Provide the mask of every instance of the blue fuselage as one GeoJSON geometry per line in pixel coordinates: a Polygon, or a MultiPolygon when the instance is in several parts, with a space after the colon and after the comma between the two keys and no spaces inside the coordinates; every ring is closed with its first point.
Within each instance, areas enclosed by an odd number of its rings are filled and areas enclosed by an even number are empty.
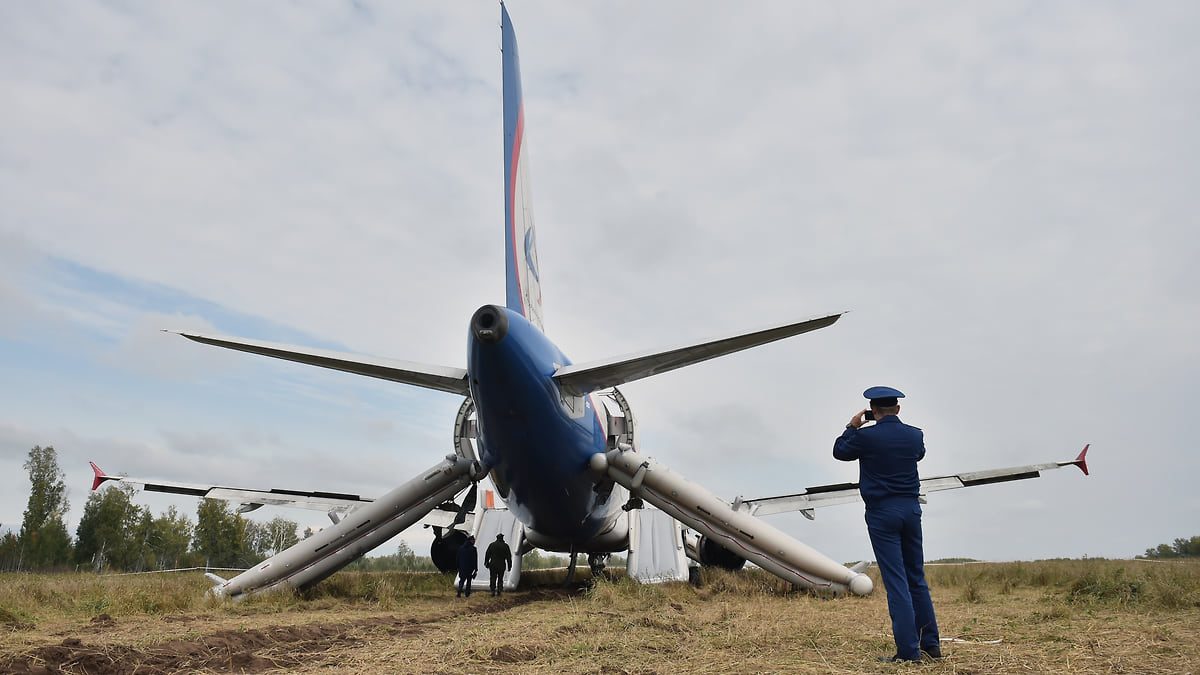
{"type": "Polygon", "coordinates": [[[598,533],[605,522],[605,505],[596,490],[596,478],[588,463],[591,456],[605,451],[606,433],[589,396],[566,400],[551,375],[571,362],[544,334],[517,312],[498,306],[486,306],[475,312],[470,329],[467,365],[470,390],[476,408],[480,462],[489,469],[497,489],[517,518],[535,532],[571,544],[582,544],[598,533]]]}

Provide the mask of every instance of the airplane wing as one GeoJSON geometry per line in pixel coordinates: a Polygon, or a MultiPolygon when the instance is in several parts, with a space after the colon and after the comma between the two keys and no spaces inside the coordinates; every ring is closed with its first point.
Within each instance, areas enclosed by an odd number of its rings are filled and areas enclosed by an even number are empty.
{"type": "MultiPolygon", "coordinates": [[[[219,499],[238,504],[237,513],[246,513],[267,505],[309,509],[330,512],[347,512],[363,504],[374,502],[374,498],[351,494],[283,489],[254,489],[197,484],[108,475],[93,462],[89,462],[95,474],[92,491],[109,481],[140,484],[146,492],[177,494],[203,498],[219,499]]],[[[437,506],[420,523],[433,526],[448,527],[459,513],[459,508],[451,502],[437,506]]],[[[464,526],[469,528],[472,521],[468,520],[464,526]]],[[[473,518],[473,514],[467,513],[468,519],[473,518]]]]}
{"type": "Polygon", "coordinates": [[[826,327],[836,322],[844,312],[834,314],[708,340],[693,344],[639,353],[583,364],[575,364],[559,368],[553,377],[565,391],[577,395],[622,384],[789,337],[826,327]]]}
{"type": "Polygon", "coordinates": [[[176,333],[196,342],[367,376],[467,396],[469,392],[466,369],[416,363],[377,357],[281,344],[220,335],[208,335],[185,331],[164,330],[164,332],[176,333]]]}
{"type": "MultiPolygon", "coordinates": [[[[788,495],[749,500],[735,499],[734,508],[759,516],[795,511],[799,511],[810,520],[814,518],[813,509],[822,507],[861,501],[857,483],[843,483],[807,488],[804,492],[788,495]]],[[[1026,479],[1037,478],[1042,471],[1073,465],[1077,466],[1088,476],[1086,456],[1090,444],[1085,447],[1075,460],[987,470],[921,479],[921,502],[929,492],[1026,479]]]]}

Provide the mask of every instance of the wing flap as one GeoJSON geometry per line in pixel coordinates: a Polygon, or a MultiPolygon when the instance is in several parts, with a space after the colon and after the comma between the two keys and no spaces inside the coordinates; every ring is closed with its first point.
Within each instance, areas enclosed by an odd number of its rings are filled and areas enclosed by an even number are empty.
{"type": "Polygon", "coordinates": [[[218,499],[241,504],[271,505],[320,510],[346,510],[365,503],[374,502],[373,498],[352,494],[284,489],[254,489],[157,480],[133,477],[106,475],[92,462],[96,477],[93,490],[105,481],[123,482],[142,485],[144,490],[148,492],[175,494],[204,498],[218,499]]]}
{"type": "Polygon", "coordinates": [[[553,377],[565,391],[579,395],[651,376],[832,325],[842,316],[843,312],[733,335],[715,338],[687,345],[638,353],[584,364],[573,364],[559,369],[553,377]]]}
{"type": "Polygon", "coordinates": [[[328,350],[302,347],[220,335],[209,335],[184,331],[164,330],[201,343],[361,375],[462,395],[469,395],[466,369],[417,363],[328,350]]]}
{"type": "MultiPolygon", "coordinates": [[[[143,485],[144,491],[223,500],[240,505],[239,511],[244,513],[266,505],[326,511],[347,512],[361,505],[373,502],[374,498],[351,494],[321,491],[310,491],[275,488],[265,490],[156,480],[124,476],[113,476],[105,474],[95,463],[90,462],[96,477],[92,490],[109,481],[143,485]]],[[[474,514],[469,512],[460,517],[459,507],[451,502],[437,506],[418,522],[428,526],[462,529],[469,532],[473,526],[474,514]],[[456,518],[464,518],[456,523],[456,518]]]]}

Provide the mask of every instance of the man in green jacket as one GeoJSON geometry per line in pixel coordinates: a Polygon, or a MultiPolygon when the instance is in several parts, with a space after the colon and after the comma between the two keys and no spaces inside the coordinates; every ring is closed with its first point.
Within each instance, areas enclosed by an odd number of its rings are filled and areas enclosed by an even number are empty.
{"type": "Polygon", "coordinates": [[[497,534],[496,539],[486,550],[484,564],[490,571],[490,588],[492,596],[498,596],[502,594],[505,571],[512,569],[512,551],[505,541],[502,534],[497,534]]]}

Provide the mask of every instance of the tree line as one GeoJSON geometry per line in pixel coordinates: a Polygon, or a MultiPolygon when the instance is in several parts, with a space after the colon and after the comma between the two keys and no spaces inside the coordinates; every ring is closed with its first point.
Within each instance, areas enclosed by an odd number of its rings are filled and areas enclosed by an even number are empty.
{"type": "MultiPolygon", "coordinates": [[[[198,504],[195,522],[172,506],[155,518],[147,507],[132,502],[137,490],[125,483],[111,483],[90,493],[73,540],[65,524],[69,505],[66,495],[65,474],[58,465],[57,451],[51,446],[31,448],[23,467],[29,474],[31,492],[19,531],[0,532],[0,571],[55,571],[78,570],[136,572],[194,567],[247,568],[299,542],[297,523],[279,516],[264,524],[241,517],[225,501],[203,498],[198,504]]],[[[396,554],[359,559],[345,569],[362,571],[438,571],[429,556],[418,556],[401,540],[396,554]]],[[[568,557],[533,550],[523,556],[524,570],[567,566],[568,557]]],[[[614,555],[609,566],[624,566],[624,558],[614,555]]],[[[305,528],[304,539],[314,534],[312,528],[305,528]]]]}
{"type": "MultiPolygon", "coordinates": [[[[132,502],[137,490],[125,483],[112,483],[90,493],[73,540],[68,531],[65,518],[69,508],[64,475],[53,447],[34,446],[23,465],[31,482],[30,495],[19,532],[0,532],[0,571],[55,571],[78,570],[133,572],[196,567],[247,568],[299,542],[296,522],[278,516],[265,524],[243,518],[223,500],[200,499],[195,521],[172,506],[155,518],[148,508],[132,502]]],[[[358,559],[346,569],[362,571],[438,571],[429,556],[418,556],[401,540],[396,554],[358,559]]],[[[567,558],[543,554],[535,550],[523,558],[527,569],[565,565],[567,558]]],[[[313,528],[305,528],[304,539],[314,534],[313,528]]]]}
{"type": "Polygon", "coordinates": [[[23,465],[30,478],[31,492],[19,531],[0,533],[0,571],[49,571],[75,569],[119,571],[141,571],[203,566],[246,568],[298,542],[297,523],[281,517],[262,523],[245,519],[222,500],[202,499],[198,505],[195,522],[172,507],[155,518],[147,507],[133,504],[134,487],[114,483],[90,493],[73,540],[68,533],[65,517],[70,506],[66,497],[65,475],[59,466],[55,448],[34,446],[23,465]]]}
{"type": "Polygon", "coordinates": [[[1147,549],[1144,555],[1136,557],[1148,559],[1160,559],[1183,558],[1200,557],[1200,536],[1194,536],[1189,539],[1178,538],[1171,544],[1161,544],[1156,547],[1147,549]]]}

